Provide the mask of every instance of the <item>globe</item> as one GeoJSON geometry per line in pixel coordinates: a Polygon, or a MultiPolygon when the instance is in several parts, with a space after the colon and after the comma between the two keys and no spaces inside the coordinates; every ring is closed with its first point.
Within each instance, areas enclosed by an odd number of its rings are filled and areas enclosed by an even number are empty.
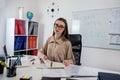
{"type": "Polygon", "coordinates": [[[29,11],[27,13],[27,17],[30,21],[33,17],[33,13],[29,11]]]}

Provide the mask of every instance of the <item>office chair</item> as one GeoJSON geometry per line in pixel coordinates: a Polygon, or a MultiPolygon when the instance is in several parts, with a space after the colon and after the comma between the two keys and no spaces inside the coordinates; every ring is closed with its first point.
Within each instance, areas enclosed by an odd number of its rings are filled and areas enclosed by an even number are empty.
{"type": "Polygon", "coordinates": [[[98,72],[98,79],[96,80],[120,80],[120,74],[112,73],[100,72],[98,72]]]}
{"type": "Polygon", "coordinates": [[[81,65],[80,58],[81,60],[81,56],[82,46],[82,38],[81,34],[69,34],[70,39],[72,46],[73,53],[75,58],[75,63],[76,61],[75,65],[81,65]]]}

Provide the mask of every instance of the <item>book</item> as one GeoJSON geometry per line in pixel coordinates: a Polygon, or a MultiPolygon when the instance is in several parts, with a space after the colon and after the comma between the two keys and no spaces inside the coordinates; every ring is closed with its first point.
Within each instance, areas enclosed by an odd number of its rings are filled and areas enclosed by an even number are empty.
{"type": "Polygon", "coordinates": [[[34,23],[33,35],[37,35],[38,33],[38,23],[34,23]]]}
{"type": "Polygon", "coordinates": [[[36,56],[37,56],[37,50],[33,50],[33,55],[36,56]]]}
{"type": "Polygon", "coordinates": [[[32,35],[33,34],[33,30],[34,24],[33,22],[29,22],[28,31],[28,35],[32,35]]]}
{"type": "Polygon", "coordinates": [[[21,21],[17,21],[18,26],[19,34],[23,34],[21,35],[25,34],[25,31],[23,27],[25,27],[23,22],[21,21]]]}
{"type": "Polygon", "coordinates": [[[47,59],[48,60],[43,59],[45,67],[44,65],[44,67],[42,66],[37,66],[38,70],[39,68],[42,69],[40,68],[53,69],[64,69],[65,67],[65,65],[63,63],[51,61],[47,59]]]}
{"type": "Polygon", "coordinates": [[[15,35],[18,35],[19,34],[18,29],[17,19],[16,21],[15,19],[15,35]]]}
{"type": "Polygon", "coordinates": [[[30,36],[28,38],[29,42],[28,40],[28,49],[32,49],[33,47],[32,48],[33,44],[33,38],[34,37],[30,36]]]}
{"type": "Polygon", "coordinates": [[[33,36],[32,39],[32,48],[36,48],[37,42],[37,36],[33,36]]]}

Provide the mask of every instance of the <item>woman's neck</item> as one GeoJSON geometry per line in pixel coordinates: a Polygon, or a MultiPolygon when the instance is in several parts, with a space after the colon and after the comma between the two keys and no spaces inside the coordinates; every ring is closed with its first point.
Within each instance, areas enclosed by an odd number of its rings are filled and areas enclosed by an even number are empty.
{"type": "Polygon", "coordinates": [[[61,36],[61,35],[54,34],[56,35],[54,36],[57,41],[61,36]]]}

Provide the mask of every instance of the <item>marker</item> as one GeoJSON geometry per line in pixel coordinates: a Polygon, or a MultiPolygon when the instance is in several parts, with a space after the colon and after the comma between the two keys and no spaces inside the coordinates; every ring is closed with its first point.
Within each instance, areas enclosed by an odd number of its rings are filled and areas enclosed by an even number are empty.
{"type": "Polygon", "coordinates": [[[14,63],[12,67],[15,67],[18,63],[20,61],[20,57],[18,57],[14,63]]]}

